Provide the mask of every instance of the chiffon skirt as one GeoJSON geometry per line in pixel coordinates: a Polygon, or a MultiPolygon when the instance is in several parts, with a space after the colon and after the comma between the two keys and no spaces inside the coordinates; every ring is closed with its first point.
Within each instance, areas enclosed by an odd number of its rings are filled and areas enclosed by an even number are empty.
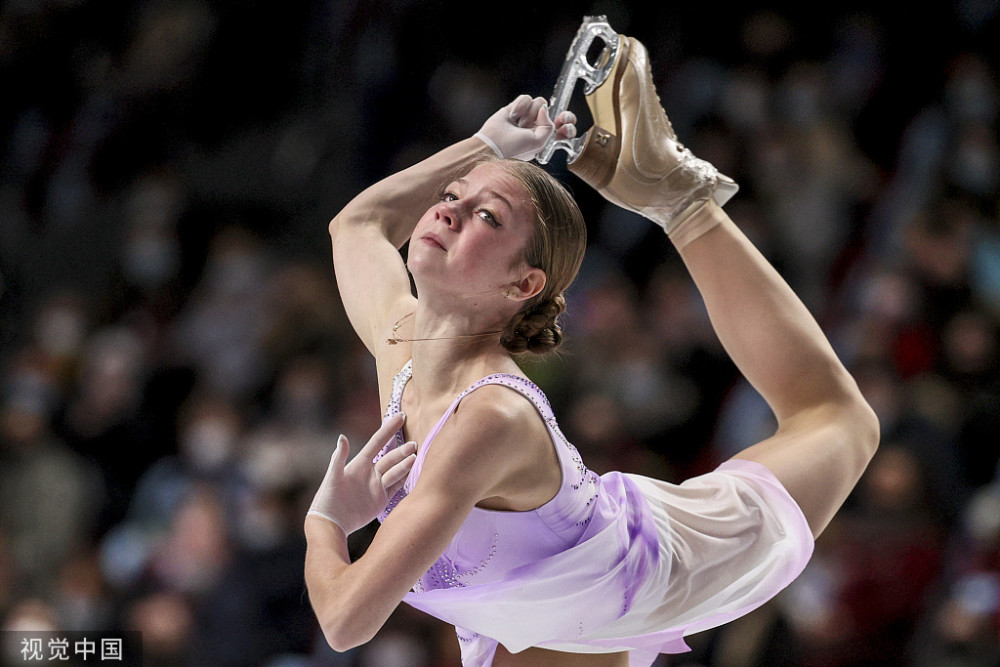
{"type": "Polygon", "coordinates": [[[456,625],[465,667],[489,667],[499,642],[514,653],[533,646],[574,653],[630,652],[631,667],[649,667],[659,653],[681,653],[689,650],[683,637],[738,618],[768,601],[801,573],[813,552],[812,533],[798,505],[766,466],[734,458],[713,471],[677,485],[637,475],[612,472],[603,476],[595,529],[574,546],[554,556],[511,571],[503,580],[482,585],[407,594],[405,602],[456,625]]]}

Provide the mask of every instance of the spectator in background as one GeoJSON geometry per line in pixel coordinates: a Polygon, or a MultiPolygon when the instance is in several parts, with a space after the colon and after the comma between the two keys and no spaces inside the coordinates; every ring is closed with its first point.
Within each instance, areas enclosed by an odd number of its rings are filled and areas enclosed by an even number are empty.
{"type": "Polygon", "coordinates": [[[7,594],[44,596],[54,593],[60,569],[91,537],[96,525],[95,518],[101,505],[101,475],[93,464],[72,450],[52,432],[50,425],[57,398],[57,380],[45,364],[43,356],[27,349],[7,364],[0,406],[0,532],[4,537],[10,565],[17,576],[7,594]]]}

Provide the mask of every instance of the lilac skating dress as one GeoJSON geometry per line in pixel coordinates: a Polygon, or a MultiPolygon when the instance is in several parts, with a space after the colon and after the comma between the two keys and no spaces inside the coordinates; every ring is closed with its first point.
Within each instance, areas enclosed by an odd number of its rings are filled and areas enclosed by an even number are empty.
{"type": "MultiPolygon", "coordinates": [[[[389,502],[380,522],[412,491],[435,437],[464,396],[487,384],[500,384],[520,393],[533,404],[547,426],[562,469],[562,486],[554,498],[534,511],[510,512],[474,509],[442,555],[404,598],[404,602],[456,626],[464,667],[489,667],[499,643],[512,653],[533,647],[580,653],[630,652],[630,667],[649,667],[658,653],[680,653],[689,650],[682,637],[726,623],[762,605],[799,575],[812,553],[813,541],[809,526],[796,503],[766,467],[750,461],[730,460],[714,471],[676,485],[636,475],[612,472],[599,476],[587,469],[576,450],[561,433],[546,397],[536,385],[518,375],[498,374],[485,377],[460,394],[419,448],[418,456],[403,487],[389,502]]],[[[386,418],[399,412],[402,392],[413,371],[409,362],[396,376],[386,418]]],[[[375,460],[404,441],[401,432],[375,460]]]]}

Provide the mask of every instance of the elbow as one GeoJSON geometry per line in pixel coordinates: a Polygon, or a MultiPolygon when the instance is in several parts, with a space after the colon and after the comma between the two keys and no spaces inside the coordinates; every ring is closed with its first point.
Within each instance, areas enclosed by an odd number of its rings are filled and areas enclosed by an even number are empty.
{"type": "Polygon", "coordinates": [[[379,626],[371,624],[365,608],[361,605],[352,604],[353,597],[346,595],[344,596],[329,597],[320,604],[313,604],[314,611],[324,638],[332,649],[339,652],[347,651],[370,641],[377,631],[379,626]]]}
{"type": "Polygon", "coordinates": [[[329,222],[328,229],[331,246],[333,253],[333,259],[335,267],[342,257],[341,253],[344,247],[349,244],[349,239],[352,238],[352,230],[357,229],[357,221],[356,217],[342,211],[329,222]]]}
{"type": "Polygon", "coordinates": [[[370,632],[360,627],[355,623],[350,623],[350,614],[338,614],[333,617],[321,620],[320,625],[325,639],[331,648],[338,652],[345,652],[364,644],[373,638],[375,632],[370,632]]]}
{"type": "Polygon", "coordinates": [[[350,638],[327,626],[322,626],[322,631],[327,643],[334,651],[344,653],[360,645],[363,642],[354,642],[350,638]]]}
{"type": "Polygon", "coordinates": [[[356,229],[364,226],[371,222],[368,218],[362,215],[358,207],[349,205],[335,215],[330,221],[328,225],[328,231],[331,238],[335,243],[339,234],[346,230],[356,229]]]}
{"type": "Polygon", "coordinates": [[[336,628],[328,625],[321,626],[324,637],[329,645],[334,651],[341,652],[346,652],[367,642],[371,638],[360,639],[356,637],[351,633],[342,629],[336,628]]]}
{"type": "Polygon", "coordinates": [[[372,601],[367,593],[369,579],[352,575],[353,566],[347,563],[346,545],[338,546],[324,543],[320,538],[329,523],[315,520],[306,522],[307,545],[304,572],[306,592],[315,617],[326,641],[335,651],[344,652],[369,641],[379,629],[384,619],[379,616],[379,606],[372,601]]]}
{"type": "Polygon", "coordinates": [[[364,624],[364,610],[352,604],[351,595],[338,595],[332,593],[343,588],[331,582],[317,582],[317,578],[311,575],[310,564],[307,557],[306,576],[306,589],[314,614],[324,638],[331,648],[339,652],[345,652],[369,641],[378,629],[368,630],[364,624]]]}

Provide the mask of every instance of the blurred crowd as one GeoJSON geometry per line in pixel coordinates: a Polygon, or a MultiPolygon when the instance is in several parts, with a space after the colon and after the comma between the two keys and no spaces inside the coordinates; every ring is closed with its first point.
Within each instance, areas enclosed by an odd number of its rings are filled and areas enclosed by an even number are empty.
{"type": "MultiPolygon", "coordinates": [[[[559,7],[498,8],[487,26],[464,3],[405,0],[270,2],[263,0],[9,0],[0,7],[0,391],[0,626],[4,629],[141,629],[147,666],[421,667],[457,665],[458,646],[450,627],[402,606],[371,643],[342,655],[327,649],[311,614],[303,582],[303,517],[339,433],[363,444],[381,414],[371,361],[344,318],[328,256],[326,221],[366,184],[476,131],[485,118],[520,92],[548,95],[583,14],[606,13],[616,30],[639,37],[649,48],[661,98],[682,140],[742,185],[727,209],[813,311],[882,420],[882,446],[855,493],[822,538],[805,573],[779,597],[743,619],[691,638],[692,653],[661,658],[657,665],[693,667],[996,667],[1000,662],[1000,105],[1000,6],[990,0],[953,0],[891,13],[858,2],[832,7],[773,5],[726,15],[716,6],[552,2],[559,7]]],[[[590,251],[569,299],[564,352],[524,368],[548,392],[565,431],[595,471],[621,469],[676,481],[704,472],[775,428],[766,404],[736,371],[715,338],[691,281],[658,227],[604,203],[557,160],[548,166],[577,196],[589,224],[590,251]]],[[[374,531],[370,526],[350,542],[359,555],[374,531]]]]}

